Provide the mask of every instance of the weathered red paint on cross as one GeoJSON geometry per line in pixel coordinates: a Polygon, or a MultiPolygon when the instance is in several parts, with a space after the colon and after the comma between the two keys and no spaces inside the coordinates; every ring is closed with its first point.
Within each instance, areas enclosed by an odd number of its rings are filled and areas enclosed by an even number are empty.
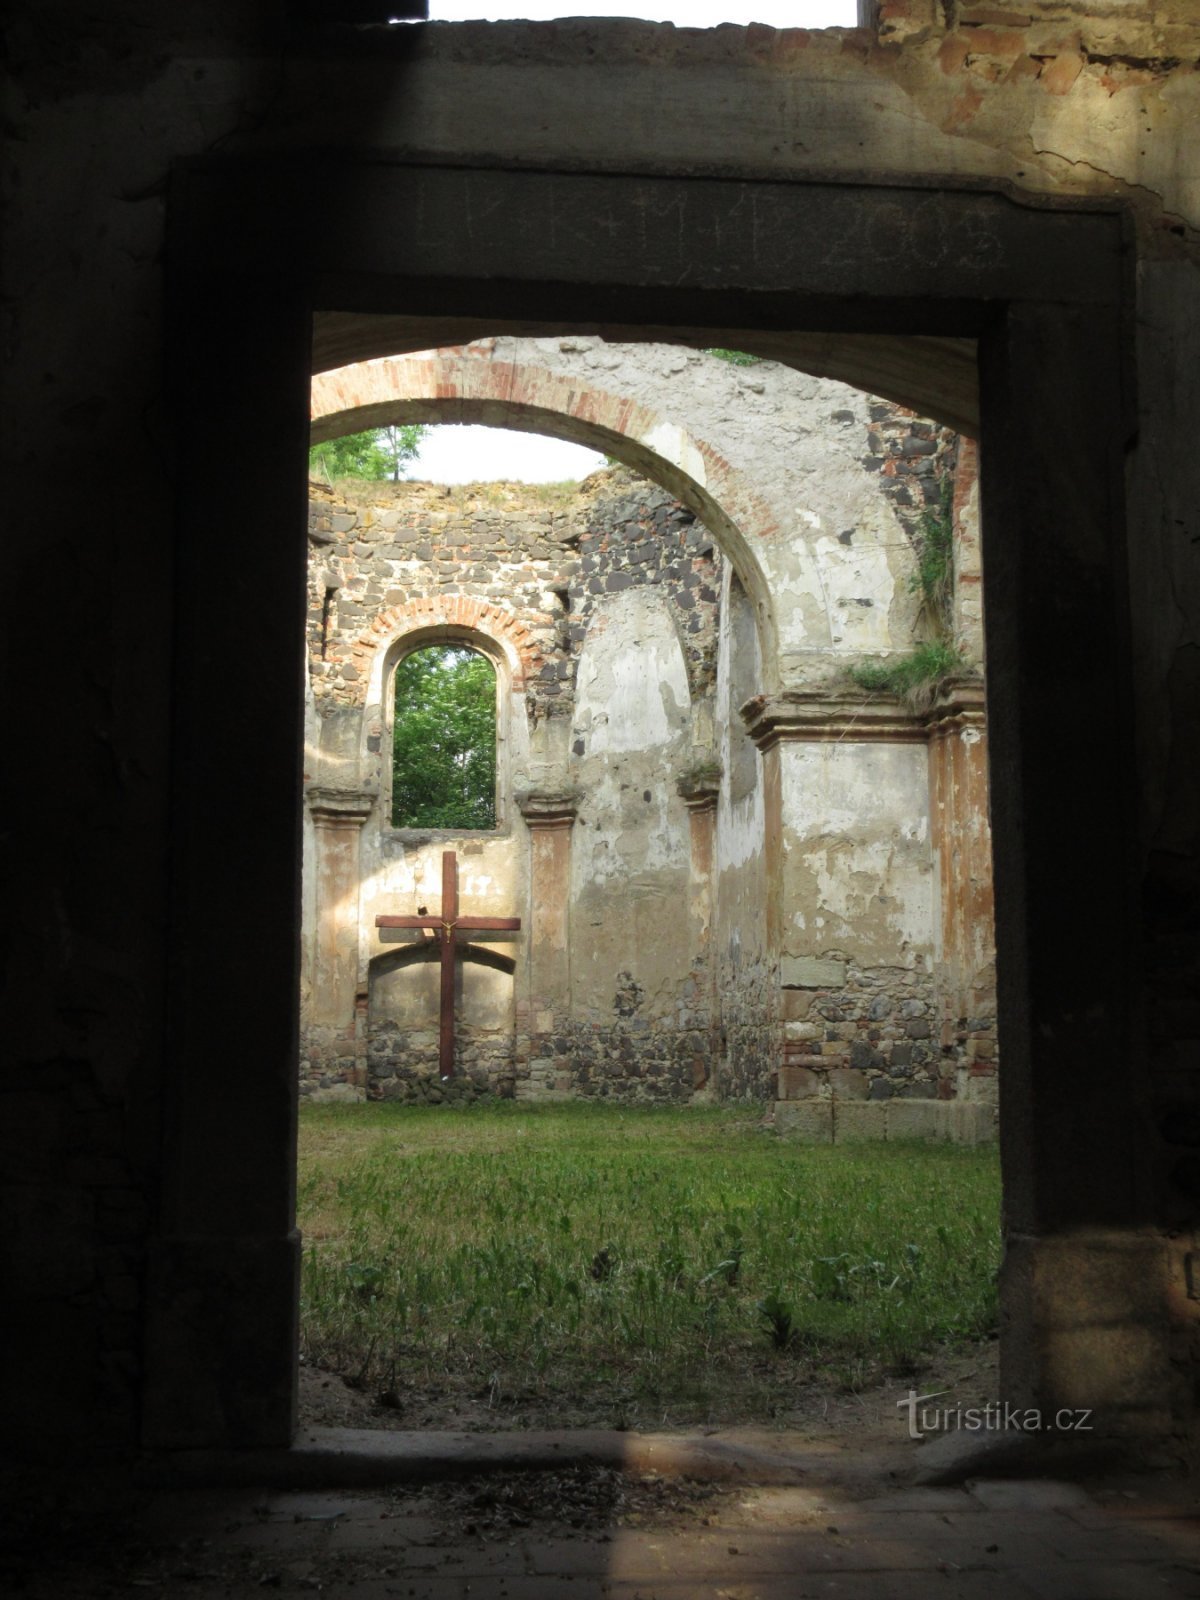
{"type": "Polygon", "coordinates": [[[458,915],[458,876],[456,853],[451,850],[442,853],[442,907],[440,916],[378,915],[375,920],[377,928],[423,929],[434,931],[440,946],[440,979],[439,1068],[442,1080],[454,1077],[454,998],[455,938],[458,933],[488,930],[520,930],[521,918],[502,918],[458,915]]]}

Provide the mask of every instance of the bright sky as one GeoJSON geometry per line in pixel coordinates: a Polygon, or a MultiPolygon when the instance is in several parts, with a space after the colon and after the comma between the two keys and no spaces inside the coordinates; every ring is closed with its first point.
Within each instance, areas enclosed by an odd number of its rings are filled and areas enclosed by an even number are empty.
{"type": "Polygon", "coordinates": [[[418,457],[408,464],[405,475],[408,479],[441,483],[487,482],[505,479],[527,482],[556,482],[581,479],[606,465],[605,457],[584,447],[534,434],[476,425],[437,425],[430,427],[421,444],[418,457]]]}
{"type": "Polygon", "coordinates": [[[509,4],[492,4],[485,0],[429,0],[430,21],[501,20],[509,19],[548,20],[564,17],[631,17],[654,21],[670,21],[678,26],[709,27],[724,22],[763,23],[778,27],[854,27],[856,23],[856,0],[660,0],[625,0],[622,4],[593,3],[589,0],[559,0],[555,3],[538,3],[534,0],[509,4]]]}
{"type": "MultiPolygon", "coordinates": [[[[515,1],[509,4],[490,3],[486,0],[430,0],[429,20],[448,21],[522,19],[547,20],[562,17],[633,17],[694,27],[711,27],[723,22],[757,22],[779,27],[854,27],[857,19],[856,0],[630,0],[610,5],[601,0],[515,1]]],[[[429,429],[417,459],[408,466],[408,478],[447,483],[510,479],[529,482],[579,480],[606,464],[603,456],[582,447],[536,435],[478,426],[438,426],[429,429]]]]}

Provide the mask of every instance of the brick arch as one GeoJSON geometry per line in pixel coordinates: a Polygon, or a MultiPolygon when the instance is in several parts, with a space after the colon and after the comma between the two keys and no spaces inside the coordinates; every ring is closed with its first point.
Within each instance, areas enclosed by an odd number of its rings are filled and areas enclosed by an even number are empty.
{"type": "Polygon", "coordinates": [[[315,443],[347,433],[398,422],[475,423],[540,433],[601,450],[643,474],[693,511],[712,533],[755,603],[765,678],[773,681],[776,672],[777,638],[772,596],[754,546],[780,535],[776,514],[747,478],[707,440],[631,397],[524,363],[493,358],[493,340],[480,340],[474,344],[375,359],[316,374],[311,389],[311,438],[315,443]]]}
{"type": "Polygon", "coordinates": [[[493,640],[503,651],[508,661],[512,689],[521,692],[542,666],[543,658],[530,631],[515,614],[493,604],[466,595],[415,599],[390,607],[376,615],[351,646],[352,657],[366,670],[378,653],[406,635],[429,629],[459,628],[475,632],[493,640]]]}

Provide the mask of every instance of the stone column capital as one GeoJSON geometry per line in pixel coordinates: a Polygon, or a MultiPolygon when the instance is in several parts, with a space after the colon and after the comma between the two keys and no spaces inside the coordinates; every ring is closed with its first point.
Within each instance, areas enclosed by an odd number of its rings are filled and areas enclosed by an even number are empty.
{"type": "Polygon", "coordinates": [[[977,677],[946,679],[925,716],[931,737],[936,738],[971,728],[982,730],[986,725],[986,699],[983,681],[977,677]]]}
{"type": "Polygon", "coordinates": [[[553,791],[525,791],[516,795],[516,803],[528,826],[532,828],[571,828],[576,818],[580,796],[577,790],[566,789],[553,791]]]}
{"type": "Polygon", "coordinates": [[[356,790],[317,786],[307,790],[306,797],[313,820],[317,826],[334,827],[361,827],[369,817],[378,797],[377,792],[369,790],[356,790]]]}
{"type": "Polygon", "coordinates": [[[718,802],[722,777],[722,767],[715,760],[698,764],[681,774],[676,781],[677,791],[691,813],[700,813],[715,810],[718,802]]]}

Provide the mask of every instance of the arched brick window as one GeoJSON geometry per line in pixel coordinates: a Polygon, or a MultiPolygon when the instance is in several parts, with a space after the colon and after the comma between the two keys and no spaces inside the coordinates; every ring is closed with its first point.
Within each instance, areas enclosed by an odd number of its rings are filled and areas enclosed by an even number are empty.
{"type": "Polygon", "coordinates": [[[464,640],[447,639],[421,643],[400,655],[393,672],[391,743],[391,822],[393,827],[463,831],[493,830],[497,822],[497,671],[490,657],[464,640]]]}

